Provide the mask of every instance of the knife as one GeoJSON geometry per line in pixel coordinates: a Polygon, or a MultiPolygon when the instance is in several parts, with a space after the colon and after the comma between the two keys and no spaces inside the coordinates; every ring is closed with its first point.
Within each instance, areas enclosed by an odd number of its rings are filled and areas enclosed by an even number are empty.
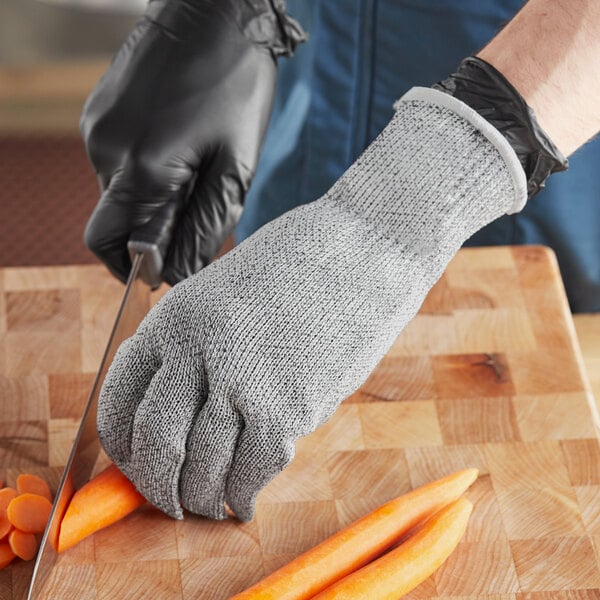
{"type": "Polygon", "coordinates": [[[101,453],[101,446],[97,435],[96,422],[98,396],[108,368],[121,342],[132,335],[149,309],[148,286],[154,290],[160,285],[163,262],[161,249],[158,244],[149,241],[141,236],[129,240],[128,247],[132,260],[132,265],[118,312],[80,423],[73,445],[59,484],[47,526],[43,535],[35,563],[28,593],[27,600],[33,600],[45,592],[51,582],[50,574],[57,558],[57,553],[52,541],[57,539],[59,527],[72,494],[90,479],[101,453]]]}

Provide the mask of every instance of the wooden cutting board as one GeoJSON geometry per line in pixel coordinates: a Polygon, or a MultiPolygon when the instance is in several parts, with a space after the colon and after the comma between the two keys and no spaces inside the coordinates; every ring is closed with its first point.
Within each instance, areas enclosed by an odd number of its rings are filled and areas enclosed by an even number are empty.
{"type": "MultiPolygon", "coordinates": [[[[253,523],[215,522],[192,516],[176,523],[149,506],[86,541],[58,559],[52,599],[226,599],[375,506],[418,485],[465,466],[477,466],[482,474],[468,494],[476,506],[465,537],[449,560],[407,598],[469,600],[590,600],[600,598],[600,450],[591,403],[571,320],[554,256],[541,246],[461,250],[414,319],[364,386],[343,404],[329,423],[299,443],[294,463],[262,492],[253,523]]],[[[0,270],[0,476],[12,484],[19,472],[30,471],[47,476],[56,486],[123,288],[98,266],[0,270]]],[[[0,599],[24,599],[32,564],[17,562],[0,572],[0,599]]]]}

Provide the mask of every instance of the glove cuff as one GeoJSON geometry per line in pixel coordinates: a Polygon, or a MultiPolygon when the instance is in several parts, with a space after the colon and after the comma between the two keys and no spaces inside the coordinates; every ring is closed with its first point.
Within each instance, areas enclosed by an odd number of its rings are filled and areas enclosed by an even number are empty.
{"type": "Polygon", "coordinates": [[[220,0],[214,3],[196,0],[149,0],[146,14],[152,21],[172,30],[179,37],[194,39],[198,25],[217,15],[237,29],[249,42],[268,49],[274,58],[281,56],[292,56],[297,45],[307,39],[307,35],[298,22],[287,14],[284,0],[220,0]]]}
{"type": "Polygon", "coordinates": [[[442,107],[453,112],[468,122],[485,136],[495,147],[506,164],[512,180],[514,195],[511,207],[507,210],[507,214],[512,214],[521,211],[525,204],[527,199],[526,191],[527,183],[525,179],[523,168],[516,152],[504,136],[488,121],[472,108],[457,98],[432,88],[414,87],[405,94],[393,105],[397,111],[403,103],[415,100],[442,107]]]}
{"type": "Polygon", "coordinates": [[[239,0],[241,27],[247,38],[259,45],[268,47],[275,57],[284,56],[289,57],[293,55],[296,47],[307,39],[307,35],[297,20],[287,14],[285,0],[239,0]]]}
{"type": "Polygon", "coordinates": [[[432,88],[441,91],[466,103],[497,129],[508,141],[516,153],[527,177],[527,191],[529,199],[536,194],[545,186],[545,182],[552,173],[566,170],[569,162],[554,144],[538,123],[533,110],[510,82],[496,69],[490,64],[478,57],[470,56],[461,62],[456,72],[446,79],[433,85],[432,88]]]}

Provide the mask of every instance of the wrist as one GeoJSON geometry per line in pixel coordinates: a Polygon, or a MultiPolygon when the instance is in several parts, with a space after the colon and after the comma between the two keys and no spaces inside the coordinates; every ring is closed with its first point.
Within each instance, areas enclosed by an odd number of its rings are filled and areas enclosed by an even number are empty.
{"type": "Polygon", "coordinates": [[[533,110],[516,89],[495,67],[478,57],[468,57],[462,61],[455,73],[431,87],[457,98],[472,108],[491,124],[505,137],[516,153],[527,178],[527,189],[528,197],[532,197],[543,188],[548,177],[555,172],[566,170],[568,166],[568,161],[539,124],[533,110]]]}

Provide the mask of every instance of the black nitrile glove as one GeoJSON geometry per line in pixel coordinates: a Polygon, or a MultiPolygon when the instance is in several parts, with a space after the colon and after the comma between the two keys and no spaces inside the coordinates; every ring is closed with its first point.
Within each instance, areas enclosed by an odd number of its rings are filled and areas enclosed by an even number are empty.
{"type": "Polygon", "coordinates": [[[88,153],[100,181],[101,197],[85,229],[85,243],[119,279],[125,280],[131,267],[126,244],[133,231],[143,229],[157,242],[166,260],[163,279],[173,284],[200,270],[215,256],[241,215],[244,198],[254,174],[270,114],[276,76],[276,56],[291,54],[304,35],[298,24],[286,15],[282,0],[151,0],[144,16],[138,22],[85,104],[80,125],[88,153]]]}
{"type": "Polygon", "coordinates": [[[432,86],[433,88],[453,96],[471,107],[502,133],[516,153],[527,177],[528,198],[532,197],[545,187],[545,182],[552,173],[563,171],[568,168],[568,161],[554,144],[538,123],[533,110],[512,84],[494,67],[479,57],[469,56],[462,61],[456,71],[446,79],[432,86]]]}

